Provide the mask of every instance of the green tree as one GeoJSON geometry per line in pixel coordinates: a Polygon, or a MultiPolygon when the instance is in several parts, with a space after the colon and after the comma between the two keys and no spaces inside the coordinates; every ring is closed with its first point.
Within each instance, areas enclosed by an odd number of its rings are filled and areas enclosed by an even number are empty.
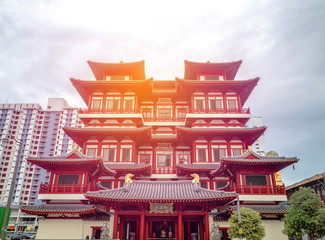
{"type": "Polygon", "coordinates": [[[285,223],[283,233],[287,235],[291,238],[296,237],[300,237],[306,234],[313,238],[319,238],[325,235],[325,209],[321,207],[321,200],[319,196],[315,192],[312,188],[301,187],[300,189],[293,194],[290,201],[289,200],[290,207],[287,214],[285,216],[285,223]]]}
{"type": "MultiPolygon", "coordinates": [[[[260,214],[256,212],[249,208],[241,207],[240,209],[241,213],[243,236],[245,239],[250,240],[260,240],[264,238],[265,236],[265,230],[264,226],[261,225],[262,222],[260,214]]],[[[240,237],[239,233],[238,212],[234,211],[228,221],[229,225],[229,229],[228,232],[231,238],[238,238],[240,237]]]]}

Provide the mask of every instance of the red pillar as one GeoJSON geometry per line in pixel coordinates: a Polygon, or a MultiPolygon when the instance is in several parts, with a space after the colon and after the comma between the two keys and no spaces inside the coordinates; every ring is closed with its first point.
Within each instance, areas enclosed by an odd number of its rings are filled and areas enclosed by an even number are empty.
{"type": "Polygon", "coordinates": [[[211,178],[209,179],[210,185],[210,189],[213,190],[214,190],[214,185],[213,178],[211,178]]]}
{"type": "Polygon", "coordinates": [[[145,219],[144,210],[141,210],[140,223],[140,227],[139,240],[144,240],[145,238],[145,219]]]}
{"type": "Polygon", "coordinates": [[[209,141],[208,144],[208,162],[213,162],[212,155],[211,141],[209,141]]]}
{"type": "Polygon", "coordinates": [[[115,178],[114,181],[114,189],[118,188],[118,178],[115,178]]]}
{"type": "Polygon", "coordinates": [[[114,218],[114,223],[113,234],[113,238],[116,239],[117,239],[118,222],[118,215],[116,210],[115,209],[114,218]]]}
{"type": "Polygon", "coordinates": [[[205,240],[209,240],[209,218],[208,211],[205,211],[205,240]]]}
{"type": "Polygon", "coordinates": [[[182,215],[182,211],[179,210],[178,213],[178,240],[183,240],[183,230],[182,215]]]}

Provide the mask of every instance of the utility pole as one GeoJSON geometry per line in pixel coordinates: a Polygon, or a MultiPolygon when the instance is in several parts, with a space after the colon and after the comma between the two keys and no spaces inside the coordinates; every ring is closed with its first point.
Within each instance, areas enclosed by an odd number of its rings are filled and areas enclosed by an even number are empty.
{"type": "Polygon", "coordinates": [[[12,137],[8,137],[1,140],[2,144],[6,145],[7,143],[8,145],[9,140],[13,140],[18,144],[19,144],[18,156],[17,157],[15,166],[11,183],[9,194],[7,202],[5,211],[4,220],[1,231],[0,239],[4,240],[4,236],[7,225],[7,220],[8,220],[11,203],[14,189],[16,181],[17,172],[20,159],[21,148],[22,146],[21,142],[11,136],[12,137]]]}

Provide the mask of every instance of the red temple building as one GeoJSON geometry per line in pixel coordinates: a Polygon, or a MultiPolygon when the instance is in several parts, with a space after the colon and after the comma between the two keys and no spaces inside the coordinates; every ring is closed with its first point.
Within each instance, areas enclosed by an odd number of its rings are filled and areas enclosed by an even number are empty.
{"type": "Polygon", "coordinates": [[[185,61],[185,77],[173,80],[155,81],[151,78],[147,79],[145,75],[144,61],[129,63],[102,63],[87,61],[96,79],[96,81],[87,81],[71,78],[72,83],[89,108],[79,110],[79,117],[86,127],[80,128],[67,127],[63,130],[83,149],[82,153],[75,151],[61,157],[30,157],[28,161],[51,172],[50,183],[41,185],[39,196],[46,204],[38,206],[26,206],[21,209],[27,213],[44,216],[40,222],[37,239],[85,239],[87,235],[91,237],[100,238],[101,231],[109,229],[110,238],[141,240],[158,239],[189,239],[198,240],[227,239],[228,217],[235,208],[234,200],[239,199],[242,206],[252,208],[261,213],[267,235],[265,239],[288,239],[281,232],[283,225],[282,217],[286,212],[286,207],[279,203],[287,200],[284,184],[276,184],[276,173],[287,166],[297,162],[297,158],[274,157],[261,156],[253,152],[250,147],[265,131],[267,127],[244,127],[250,117],[250,110],[242,107],[260,79],[234,80],[242,61],[223,63],[202,63],[185,61]]]}

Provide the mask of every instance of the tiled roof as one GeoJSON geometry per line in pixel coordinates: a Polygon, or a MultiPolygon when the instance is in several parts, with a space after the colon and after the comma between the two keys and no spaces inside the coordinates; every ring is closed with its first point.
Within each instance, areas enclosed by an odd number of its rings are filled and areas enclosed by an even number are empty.
{"type": "Polygon", "coordinates": [[[221,163],[199,163],[195,164],[177,164],[176,166],[177,174],[180,175],[186,175],[194,173],[203,173],[209,175],[211,171],[212,171],[219,168],[220,164],[221,163]]]}
{"type": "Polygon", "coordinates": [[[64,127],[63,129],[67,135],[71,138],[80,146],[82,146],[85,141],[94,136],[100,137],[101,136],[103,137],[108,135],[111,136],[120,137],[124,137],[128,136],[131,137],[136,136],[144,138],[150,138],[150,133],[151,127],[140,127],[136,128],[128,127],[116,127],[112,128],[106,127],[105,128],[91,127],[80,128],[76,127],[64,127]]]}
{"type": "Polygon", "coordinates": [[[83,214],[94,213],[96,209],[95,205],[74,204],[44,204],[42,205],[24,206],[20,209],[23,211],[29,214],[39,215],[54,214],[65,214],[63,213],[70,214],[83,214]]]}
{"type": "Polygon", "coordinates": [[[109,169],[113,170],[117,172],[117,175],[121,175],[129,173],[136,174],[144,175],[149,176],[151,175],[151,165],[149,164],[144,164],[126,163],[104,163],[104,166],[109,169]]]}
{"type": "Polygon", "coordinates": [[[243,166],[250,167],[260,167],[267,168],[275,172],[279,171],[284,168],[288,166],[297,162],[299,160],[295,157],[288,158],[284,157],[280,157],[262,156],[254,152],[246,151],[245,153],[239,156],[230,156],[221,158],[221,164],[219,168],[211,172],[212,177],[223,173],[228,174],[229,170],[232,171],[236,171],[238,168],[238,166],[245,167],[243,166]]]}
{"type": "Polygon", "coordinates": [[[203,81],[197,80],[191,80],[175,78],[180,83],[181,87],[181,90],[185,88],[188,92],[188,88],[195,90],[194,89],[200,88],[200,90],[205,91],[217,90],[221,92],[231,89],[235,92],[239,93],[242,104],[244,104],[253,90],[254,88],[257,84],[260,78],[256,78],[245,80],[223,80],[225,81],[207,80],[203,81]]]}
{"type": "Polygon", "coordinates": [[[179,126],[175,128],[178,130],[178,134],[188,136],[188,139],[192,141],[195,137],[205,136],[205,138],[209,138],[207,137],[213,138],[217,136],[221,136],[225,137],[226,136],[237,137],[242,140],[246,142],[247,146],[252,144],[265,132],[266,128],[265,126],[259,127],[245,128],[247,127],[233,128],[228,127],[222,128],[213,128],[209,127],[205,128],[191,128],[179,126]]]}
{"type": "Polygon", "coordinates": [[[286,190],[289,190],[296,187],[301,186],[308,183],[321,179],[324,179],[325,182],[325,172],[322,173],[318,174],[317,174],[311,177],[310,177],[298,182],[286,187],[286,190]]]}
{"type": "MultiPolygon", "coordinates": [[[[241,205],[241,207],[249,208],[264,215],[283,215],[287,213],[289,208],[289,206],[287,205],[241,205]]],[[[237,206],[229,206],[229,208],[232,212],[233,211],[237,210],[237,206]]]]}
{"type": "Polygon", "coordinates": [[[63,169],[61,168],[67,169],[68,167],[76,169],[78,167],[83,169],[85,168],[92,172],[96,171],[101,174],[108,175],[112,176],[116,174],[116,172],[112,170],[107,168],[103,165],[101,157],[91,156],[86,156],[81,153],[77,151],[73,151],[64,156],[39,157],[28,157],[28,162],[32,163],[45,169],[49,171],[53,171],[55,169],[63,169]],[[97,169],[100,170],[101,171],[97,171],[97,169]]]}
{"type": "Polygon", "coordinates": [[[105,190],[94,192],[89,192],[84,196],[93,201],[122,202],[164,202],[168,201],[177,202],[205,202],[223,200],[230,200],[236,198],[236,192],[229,192],[210,190],[202,188],[196,183],[192,183],[192,181],[147,181],[133,180],[132,183],[125,184],[122,188],[110,190],[105,190]]]}

